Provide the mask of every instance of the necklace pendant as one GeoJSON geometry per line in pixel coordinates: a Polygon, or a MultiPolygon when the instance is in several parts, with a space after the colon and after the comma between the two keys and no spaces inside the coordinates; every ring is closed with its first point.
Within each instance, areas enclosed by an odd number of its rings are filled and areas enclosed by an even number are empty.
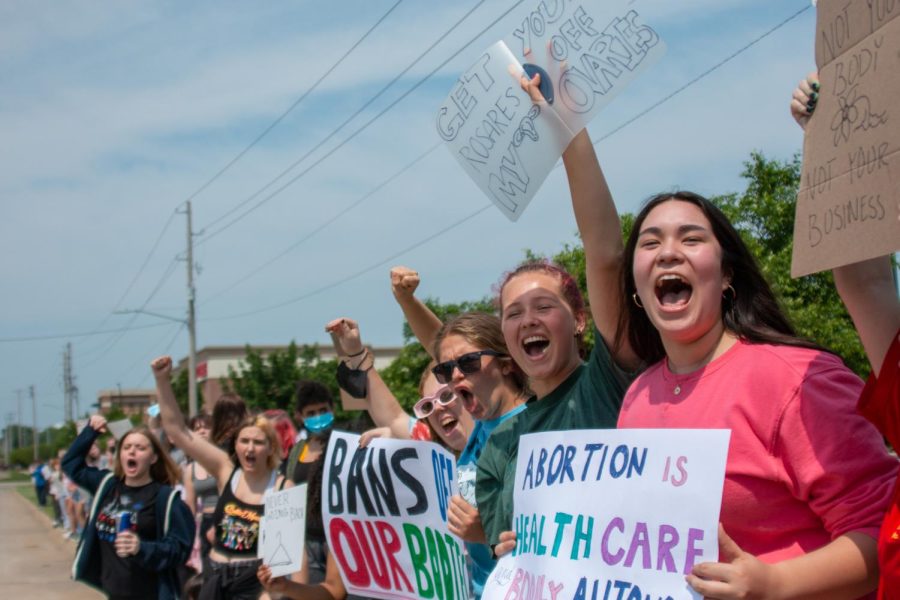
{"type": "Polygon", "coordinates": [[[680,385],[676,385],[673,391],[674,395],[679,395],[681,391],[681,389],[680,385]]]}

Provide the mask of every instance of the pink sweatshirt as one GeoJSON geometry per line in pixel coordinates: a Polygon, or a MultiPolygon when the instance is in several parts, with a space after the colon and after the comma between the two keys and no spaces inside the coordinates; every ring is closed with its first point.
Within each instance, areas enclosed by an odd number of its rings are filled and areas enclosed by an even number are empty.
{"type": "Polygon", "coordinates": [[[740,342],[703,368],[686,375],[673,375],[664,359],[637,378],[626,393],[618,424],[619,428],[723,428],[732,430],[720,518],[725,530],[743,550],[771,563],[807,553],[846,533],[857,530],[876,538],[897,476],[898,464],[887,452],[879,432],[854,410],[864,384],[836,357],[827,353],[787,346],[757,345],[740,342]]]}

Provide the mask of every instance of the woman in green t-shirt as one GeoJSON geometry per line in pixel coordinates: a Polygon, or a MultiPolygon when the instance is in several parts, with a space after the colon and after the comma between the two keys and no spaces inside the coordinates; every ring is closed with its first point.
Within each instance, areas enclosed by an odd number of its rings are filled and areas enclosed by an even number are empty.
{"type": "MultiPolygon", "coordinates": [[[[584,129],[573,138],[563,155],[574,211],[585,252],[587,286],[594,325],[594,350],[584,363],[583,338],[588,324],[586,306],[575,280],[567,271],[546,261],[528,262],[506,275],[501,284],[497,303],[500,311],[502,331],[511,357],[528,378],[528,385],[534,393],[527,410],[497,428],[492,434],[478,462],[476,495],[488,544],[497,545],[501,534],[511,529],[513,512],[512,499],[519,437],[525,433],[615,427],[622,398],[638,362],[627,341],[615,341],[616,329],[622,303],[619,284],[623,245],[619,218],[588,133],[584,129]]],[[[522,77],[522,85],[537,104],[544,101],[538,90],[539,79],[522,77]]]]}

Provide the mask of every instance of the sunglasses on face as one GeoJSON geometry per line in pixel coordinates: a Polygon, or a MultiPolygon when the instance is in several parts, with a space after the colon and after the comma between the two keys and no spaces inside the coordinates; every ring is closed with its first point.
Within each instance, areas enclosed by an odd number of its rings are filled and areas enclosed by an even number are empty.
{"type": "Polygon", "coordinates": [[[476,373],[481,370],[481,356],[505,356],[507,355],[491,350],[483,350],[464,354],[453,360],[442,362],[433,367],[432,371],[439,383],[447,384],[451,381],[454,368],[458,368],[460,372],[466,375],[476,373]]]}
{"type": "Polygon", "coordinates": [[[433,412],[437,405],[446,406],[453,402],[457,398],[452,390],[447,386],[443,386],[437,390],[435,394],[430,396],[426,396],[417,401],[413,408],[415,416],[419,419],[425,419],[433,412]]]}

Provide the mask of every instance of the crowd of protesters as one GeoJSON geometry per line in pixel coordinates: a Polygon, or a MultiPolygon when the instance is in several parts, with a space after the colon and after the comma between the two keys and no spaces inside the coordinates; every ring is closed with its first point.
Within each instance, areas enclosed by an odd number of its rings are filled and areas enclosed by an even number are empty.
{"type": "MultiPolygon", "coordinates": [[[[651,198],[637,216],[628,240],[623,240],[616,208],[586,129],[577,134],[563,155],[575,217],[584,246],[588,297],[583,299],[573,275],[548,261],[530,261],[501,277],[494,314],[466,313],[443,323],[415,296],[420,274],[403,266],[391,270],[391,289],[414,333],[433,359],[419,380],[420,399],[408,415],[379,375],[356,320],[342,316],[326,324],[341,360],[335,378],[344,392],[364,400],[376,428],[363,434],[362,446],[377,437],[434,441],[457,456],[459,494],[449,502],[448,529],[466,542],[473,597],[478,598],[497,559],[514,548],[513,490],[519,438],[527,433],[602,428],[724,428],[732,430],[721,509],[720,561],[697,564],[686,579],[692,589],[707,598],[858,598],[877,592],[882,599],[900,595],[900,506],[896,489],[898,465],[882,440],[900,445],[900,309],[888,257],[834,269],[835,284],[855,323],[873,370],[865,386],[834,354],[797,335],[743,240],[723,213],[705,198],[690,192],[667,192],[651,198]],[[593,332],[593,349],[585,353],[584,336],[593,332]]],[[[347,598],[347,592],[328,544],[321,515],[324,460],[334,420],[334,402],[326,385],[298,381],[293,416],[274,409],[255,415],[232,393],[217,401],[212,414],[184,419],[171,386],[172,358],[163,356],[152,361],[160,408],[158,428],[136,427],[102,449],[97,442],[107,430],[103,416],[93,416],[63,457],[31,468],[39,503],[53,505],[57,525],[80,540],[72,574],[115,598],[347,598]],[[277,578],[256,558],[266,493],[305,483],[308,489],[305,557],[300,572],[277,578]]],[[[813,74],[795,90],[791,111],[802,127],[815,107],[819,83],[813,74]]],[[[536,103],[542,102],[537,77],[520,82],[536,103]]]]}

